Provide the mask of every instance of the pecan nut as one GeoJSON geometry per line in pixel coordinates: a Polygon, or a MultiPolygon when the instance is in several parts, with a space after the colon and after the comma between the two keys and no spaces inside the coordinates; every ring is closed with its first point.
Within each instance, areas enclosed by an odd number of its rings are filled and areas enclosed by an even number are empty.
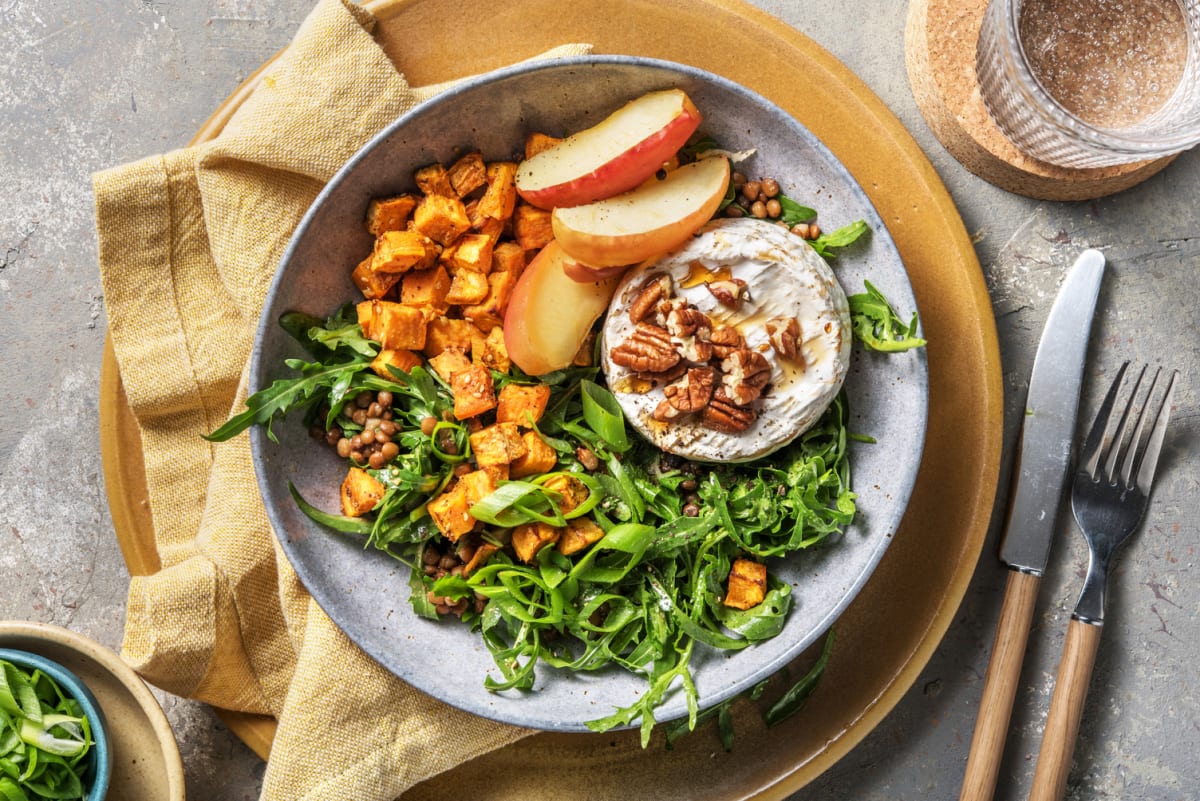
{"type": "Polygon", "coordinates": [[[731,400],[739,406],[745,406],[758,398],[771,379],[771,365],[763,355],[756,351],[744,348],[733,352],[721,362],[722,375],[722,385],[731,400]]]}
{"type": "Polygon", "coordinates": [[[791,361],[795,361],[799,352],[798,346],[800,335],[799,322],[794,318],[775,317],[767,321],[765,326],[771,346],[781,358],[791,361]]]}
{"type": "Polygon", "coordinates": [[[664,395],[671,406],[683,413],[692,413],[700,411],[707,406],[713,395],[715,378],[715,373],[712,367],[700,367],[689,369],[681,379],[664,387],[664,395]]]}
{"type": "Polygon", "coordinates": [[[724,359],[736,350],[745,348],[745,339],[739,330],[731,326],[724,325],[714,328],[708,338],[709,343],[713,346],[713,353],[717,358],[724,359]]]}
{"type": "Polygon", "coordinates": [[[659,403],[650,416],[655,420],[661,422],[670,422],[682,416],[684,414],[671,405],[668,401],[664,400],[659,403]]]}
{"type": "Polygon", "coordinates": [[[742,302],[747,296],[747,285],[744,280],[735,278],[707,282],[705,285],[714,297],[723,305],[733,309],[739,309],[742,302]]]}
{"type": "Polygon", "coordinates": [[[674,337],[686,337],[699,336],[704,339],[711,333],[712,325],[709,317],[696,308],[689,306],[677,306],[670,309],[666,316],[665,325],[669,333],[674,337]]]}
{"type": "Polygon", "coordinates": [[[639,323],[632,334],[623,342],[611,351],[610,356],[613,362],[638,373],[661,373],[674,367],[680,360],[680,355],[676,350],[669,334],[666,330],[646,323],[639,323]]]}
{"type": "Polygon", "coordinates": [[[651,277],[644,283],[637,296],[629,307],[628,315],[633,323],[640,323],[657,305],[661,301],[670,297],[673,290],[673,283],[669,274],[663,273],[651,277]]]}
{"type": "Polygon", "coordinates": [[[701,422],[705,427],[724,433],[737,434],[748,430],[758,417],[753,409],[740,406],[734,403],[722,392],[718,390],[702,413],[701,422]]]}

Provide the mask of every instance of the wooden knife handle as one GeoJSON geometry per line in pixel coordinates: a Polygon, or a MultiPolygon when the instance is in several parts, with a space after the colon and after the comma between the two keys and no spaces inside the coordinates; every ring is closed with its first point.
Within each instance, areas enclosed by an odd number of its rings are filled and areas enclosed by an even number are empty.
{"type": "Polygon", "coordinates": [[[1033,780],[1030,801],[1055,801],[1062,798],[1067,781],[1103,626],[1072,619],[1069,625],[1033,780]]]}
{"type": "Polygon", "coordinates": [[[1001,760],[1040,582],[1039,576],[1012,570],[1009,575],[984,686],[959,801],[991,801],[994,793],[1001,760]]]}

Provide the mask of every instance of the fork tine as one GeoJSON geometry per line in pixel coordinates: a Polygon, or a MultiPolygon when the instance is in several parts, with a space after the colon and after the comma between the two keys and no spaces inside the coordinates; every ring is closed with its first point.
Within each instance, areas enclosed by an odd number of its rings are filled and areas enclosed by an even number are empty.
{"type": "Polygon", "coordinates": [[[1132,440],[1128,438],[1130,426],[1134,423],[1132,412],[1147,368],[1143,365],[1137,376],[1122,413],[1119,432],[1113,440],[1106,459],[1103,474],[1103,478],[1110,483],[1115,483],[1117,476],[1116,471],[1119,458],[1123,452],[1131,452],[1136,449],[1136,437],[1132,440]]]}
{"type": "Polygon", "coordinates": [[[1100,458],[1107,448],[1117,419],[1112,413],[1126,370],[1130,364],[1127,360],[1120,367],[1098,411],[1094,422],[1088,434],[1080,456],[1083,471],[1095,481],[1100,458]]]}
{"type": "Polygon", "coordinates": [[[1168,382],[1160,405],[1158,409],[1152,429],[1137,472],[1136,485],[1142,492],[1148,494],[1151,487],[1159,458],[1169,418],[1174,386],[1178,371],[1173,370],[1168,377],[1168,382]]]}
{"type": "MultiPolygon", "coordinates": [[[[1120,481],[1121,486],[1132,489],[1131,478],[1134,472],[1135,464],[1140,464],[1141,444],[1143,432],[1151,411],[1152,402],[1162,371],[1161,367],[1156,369],[1137,417],[1137,422],[1125,452],[1125,456],[1121,466],[1120,481]]],[[[1131,405],[1135,399],[1131,397],[1131,405]]]]}

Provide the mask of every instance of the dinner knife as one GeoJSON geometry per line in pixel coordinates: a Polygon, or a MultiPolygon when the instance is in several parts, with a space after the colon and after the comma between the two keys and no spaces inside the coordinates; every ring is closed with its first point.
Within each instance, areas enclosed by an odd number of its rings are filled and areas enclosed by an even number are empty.
{"type": "Polygon", "coordinates": [[[1010,568],[959,801],[990,801],[993,796],[1041,577],[1047,564],[1070,459],[1084,365],[1094,312],[1105,265],[1104,255],[1090,248],[1081,254],[1067,274],[1052,307],[1037,349],[1029,384],[1018,451],[1016,455],[1008,517],[999,556],[1010,568]]]}

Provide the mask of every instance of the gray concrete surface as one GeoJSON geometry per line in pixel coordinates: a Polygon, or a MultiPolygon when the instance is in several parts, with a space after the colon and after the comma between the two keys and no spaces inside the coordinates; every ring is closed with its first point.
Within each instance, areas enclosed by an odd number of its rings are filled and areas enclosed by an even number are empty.
{"type": "MultiPolygon", "coordinates": [[[[97,268],[89,177],[92,171],[183,145],[213,108],[252,70],[285,43],[310,8],[311,0],[106,0],[0,0],[0,409],[0,618],[42,621],[66,626],[116,648],[121,640],[127,575],[115,543],[103,489],[97,431],[98,384],[105,320],[97,268]]],[[[1038,202],[1004,193],[969,174],[943,150],[925,127],[911,96],[904,70],[902,27],[906,4],[898,0],[858,0],[852,13],[836,0],[757,0],[758,5],[815,38],[864,79],[914,133],[949,188],[975,241],[992,296],[1002,348],[1006,402],[1006,471],[1034,348],[1063,268],[1082,247],[1102,247],[1112,264],[1101,297],[1091,375],[1126,358],[1166,362],[1184,371],[1155,501],[1145,527],[1117,565],[1110,623],[1106,627],[1067,799],[1177,799],[1200,798],[1200,573],[1196,570],[1198,469],[1197,448],[1197,309],[1200,305],[1200,153],[1186,154],[1161,175],[1116,197],[1087,203],[1038,202]]],[[[896,801],[957,798],[1005,576],[994,556],[999,529],[994,526],[968,594],[943,644],[905,699],[857,749],[795,798],[896,801]]],[[[1087,557],[1072,524],[1064,515],[1053,566],[1043,585],[997,799],[1008,801],[1026,797],[1064,633],[1087,557]]],[[[264,765],[203,706],[159,693],[181,745],[191,799],[253,799],[258,795],[264,765]]],[[[1088,379],[1081,414],[1089,420],[1104,388],[1088,379]]]]}

